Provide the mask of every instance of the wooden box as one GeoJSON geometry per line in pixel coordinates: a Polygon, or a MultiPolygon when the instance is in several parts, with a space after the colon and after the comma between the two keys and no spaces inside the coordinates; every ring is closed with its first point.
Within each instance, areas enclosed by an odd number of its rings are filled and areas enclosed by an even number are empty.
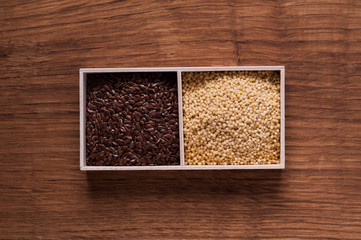
{"type": "Polygon", "coordinates": [[[233,67],[180,67],[158,68],[88,68],[80,69],[80,169],[85,171],[94,170],[210,170],[241,169],[281,169],[285,168],[285,71],[283,66],[237,66],[233,67]],[[182,85],[182,72],[201,72],[203,71],[211,72],[216,71],[280,71],[280,104],[281,108],[280,125],[280,164],[251,165],[185,165],[184,158],[183,120],[182,85]],[[86,104],[87,74],[92,73],[118,73],[120,72],[177,72],[178,99],[179,121],[180,155],[180,165],[145,166],[86,166],[86,104]]]}

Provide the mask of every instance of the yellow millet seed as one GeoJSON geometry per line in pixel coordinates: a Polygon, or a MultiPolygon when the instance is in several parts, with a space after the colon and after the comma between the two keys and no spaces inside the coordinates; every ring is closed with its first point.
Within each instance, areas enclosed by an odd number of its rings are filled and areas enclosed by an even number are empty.
{"type": "Polygon", "coordinates": [[[280,78],[279,73],[272,71],[242,71],[240,72],[188,72],[182,73],[183,99],[183,112],[185,159],[186,165],[247,165],[276,164],[280,163],[280,78]]]}

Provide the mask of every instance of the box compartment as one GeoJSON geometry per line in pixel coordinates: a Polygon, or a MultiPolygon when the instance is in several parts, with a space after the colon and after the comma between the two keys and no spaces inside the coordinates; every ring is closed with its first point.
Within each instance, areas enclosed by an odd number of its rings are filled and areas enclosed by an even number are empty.
{"type": "Polygon", "coordinates": [[[179,129],[177,72],[155,72],[133,73],[87,73],[86,122],[86,160],[88,166],[139,166],[180,165],[179,129]]]}

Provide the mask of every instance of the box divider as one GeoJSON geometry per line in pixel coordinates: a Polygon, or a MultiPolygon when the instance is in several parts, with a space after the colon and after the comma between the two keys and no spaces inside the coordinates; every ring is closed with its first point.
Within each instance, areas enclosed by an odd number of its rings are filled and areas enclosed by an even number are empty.
{"type": "Polygon", "coordinates": [[[178,95],[178,102],[179,120],[179,132],[180,150],[180,166],[184,166],[185,165],[184,154],[184,142],[183,123],[183,116],[182,97],[182,73],[179,69],[177,72],[177,77],[178,95]]]}

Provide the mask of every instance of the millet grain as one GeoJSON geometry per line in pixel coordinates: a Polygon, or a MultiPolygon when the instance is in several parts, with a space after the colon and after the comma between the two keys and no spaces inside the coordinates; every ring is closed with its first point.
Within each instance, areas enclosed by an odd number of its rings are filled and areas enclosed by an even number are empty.
{"type": "Polygon", "coordinates": [[[241,72],[187,72],[182,74],[184,140],[185,144],[185,165],[243,165],[276,164],[280,163],[280,77],[278,72],[270,71],[243,71],[241,72]]]}

